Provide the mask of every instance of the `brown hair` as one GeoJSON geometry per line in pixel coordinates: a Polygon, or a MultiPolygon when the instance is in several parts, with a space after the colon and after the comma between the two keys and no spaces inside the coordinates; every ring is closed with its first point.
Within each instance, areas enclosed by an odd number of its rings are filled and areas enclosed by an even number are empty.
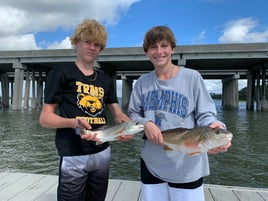
{"type": "Polygon", "coordinates": [[[169,27],[165,26],[156,26],[152,28],[145,34],[143,45],[144,52],[148,53],[147,52],[149,47],[158,42],[162,40],[167,40],[170,44],[172,48],[175,48],[176,46],[176,40],[172,31],[169,27]]]}
{"type": "Polygon", "coordinates": [[[107,33],[104,27],[94,19],[85,19],[82,23],[77,26],[74,32],[73,36],[70,37],[70,40],[72,45],[76,45],[79,41],[92,41],[101,45],[101,49],[102,51],[105,47],[107,42],[107,33]]]}

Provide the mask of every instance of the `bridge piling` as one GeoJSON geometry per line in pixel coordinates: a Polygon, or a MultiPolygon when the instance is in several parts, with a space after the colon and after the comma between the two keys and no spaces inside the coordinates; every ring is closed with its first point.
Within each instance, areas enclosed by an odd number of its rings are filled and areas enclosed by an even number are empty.
{"type": "Polygon", "coordinates": [[[222,106],[227,109],[237,109],[239,106],[238,86],[238,83],[239,75],[236,75],[229,78],[222,80],[223,85],[222,96],[222,106]]]}
{"type": "Polygon", "coordinates": [[[24,102],[24,108],[25,110],[29,108],[29,104],[30,88],[30,72],[28,71],[26,71],[25,80],[25,87],[24,102]]]}
{"type": "Polygon", "coordinates": [[[1,76],[1,85],[2,95],[2,99],[0,99],[0,105],[3,105],[1,106],[5,108],[9,107],[9,84],[8,77],[7,73],[3,73],[1,76]]]}
{"type": "Polygon", "coordinates": [[[18,61],[14,62],[13,63],[13,67],[15,70],[14,85],[14,89],[12,105],[12,109],[15,110],[20,110],[22,105],[21,106],[22,100],[23,83],[24,77],[24,69],[22,64],[18,61]]]}
{"type": "Polygon", "coordinates": [[[130,99],[131,91],[132,93],[132,88],[133,80],[129,79],[125,79],[127,78],[123,79],[122,80],[122,107],[123,111],[127,111],[130,99]]]}

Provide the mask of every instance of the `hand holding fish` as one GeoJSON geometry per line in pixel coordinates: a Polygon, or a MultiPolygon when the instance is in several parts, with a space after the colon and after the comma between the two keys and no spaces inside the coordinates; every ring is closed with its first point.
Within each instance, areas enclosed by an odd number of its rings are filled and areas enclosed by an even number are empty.
{"type": "Polygon", "coordinates": [[[123,141],[127,141],[133,138],[135,133],[136,134],[143,131],[145,127],[141,124],[132,121],[128,121],[128,122],[121,123],[114,126],[108,127],[110,128],[105,128],[106,126],[103,127],[97,130],[80,129],[76,129],[76,134],[80,135],[82,139],[97,141],[97,145],[108,141],[114,141],[118,140],[123,141]]]}
{"type": "Polygon", "coordinates": [[[118,137],[118,140],[121,141],[128,141],[134,138],[134,135],[122,135],[118,137]]]}
{"type": "Polygon", "coordinates": [[[225,129],[225,128],[220,122],[216,121],[210,124],[210,128],[218,128],[225,129]]]}
{"type": "Polygon", "coordinates": [[[91,126],[86,120],[82,119],[77,119],[77,124],[76,128],[83,129],[91,129],[92,127],[91,126]]]}
{"type": "MultiPolygon", "coordinates": [[[[123,115],[119,117],[121,118],[119,119],[115,118],[114,121],[117,122],[125,124],[123,123],[128,122],[130,122],[131,121],[128,116],[123,113],[123,115]]],[[[120,135],[117,139],[117,140],[125,142],[126,141],[128,141],[134,138],[134,135],[120,135]]]]}
{"type": "MultiPolygon", "coordinates": [[[[218,147],[208,150],[208,154],[214,154],[223,152],[227,152],[229,147],[231,146],[231,141],[226,144],[222,146],[218,147]]],[[[221,123],[217,122],[213,122],[210,126],[212,128],[220,128],[224,129],[223,125],[221,123]]]]}
{"type": "Polygon", "coordinates": [[[85,120],[81,119],[76,119],[78,120],[77,123],[76,131],[80,133],[77,134],[80,134],[82,140],[83,139],[88,140],[92,140],[97,141],[96,135],[97,135],[96,133],[94,134],[95,133],[91,134],[93,133],[89,134],[83,133],[83,131],[90,130],[92,128],[90,124],[85,120]]]}
{"type": "Polygon", "coordinates": [[[82,139],[90,141],[98,141],[97,134],[97,133],[88,134],[86,133],[87,134],[82,134],[81,136],[81,140],[82,139]]]}
{"type": "Polygon", "coordinates": [[[222,152],[227,152],[229,147],[231,146],[231,142],[228,142],[228,143],[222,146],[218,147],[208,150],[208,154],[214,154],[222,152]]]}
{"type": "Polygon", "coordinates": [[[144,129],[145,134],[147,138],[148,139],[154,143],[155,144],[163,144],[163,137],[161,131],[157,125],[150,121],[146,123],[144,129]]]}

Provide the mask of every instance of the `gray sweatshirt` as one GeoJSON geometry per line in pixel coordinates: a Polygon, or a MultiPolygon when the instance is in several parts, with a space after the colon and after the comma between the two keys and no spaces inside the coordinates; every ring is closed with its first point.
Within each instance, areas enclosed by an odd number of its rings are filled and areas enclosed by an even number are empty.
{"type": "MultiPolygon", "coordinates": [[[[180,67],[179,71],[173,78],[166,80],[159,80],[156,75],[155,71],[142,75],[135,84],[131,97],[128,110],[131,119],[144,124],[149,121],[152,121],[162,130],[172,129],[177,127],[192,128],[199,126],[207,126],[216,121],[216,110],[214,102],[207,90],[203,80],[199,72],[188,68],[180,67]]],[[[154,144],[148,140],[144,140],[141,156],[145,162],[148,169],[153,175],[165,181],[175,183],[183,183],[192,182],[202,177],[209,175],[209,167],[207,153],[191,157],[183,153],[176,151],[165,151],[162,146],[154,144]]]]}

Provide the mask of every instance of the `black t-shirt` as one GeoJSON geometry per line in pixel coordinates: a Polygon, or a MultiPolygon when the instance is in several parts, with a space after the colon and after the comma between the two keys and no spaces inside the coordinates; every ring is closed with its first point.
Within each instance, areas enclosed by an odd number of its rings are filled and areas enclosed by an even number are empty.
{"type": "MultiPolygon", "coordinates": [[[[44,103],[53,104],[57,103],[59,106],[59,115],[63,117],[72,118],[82,118],[87,120],[91,125],[93,129],[106,124],[107,120],[105,113],[105,104],[118,103],[118,101],[112,79],[100,71],[96,70],[94,74],[90,76],[85,76],[73,62],[68,64],[60,65],[53,68],[48,74],[45,89],[44,103]]],[[[106,149],[109,145],[107,142],[97,146],[95,141],[91,141],[81,140],[80,136],[75,133],[75,129],[69,128],[65,128],[63,129],[57,129],[56,134],[56,146],[60,155],[64,156],[68,156],[90,154],[96,153],[106,149]]]]}

